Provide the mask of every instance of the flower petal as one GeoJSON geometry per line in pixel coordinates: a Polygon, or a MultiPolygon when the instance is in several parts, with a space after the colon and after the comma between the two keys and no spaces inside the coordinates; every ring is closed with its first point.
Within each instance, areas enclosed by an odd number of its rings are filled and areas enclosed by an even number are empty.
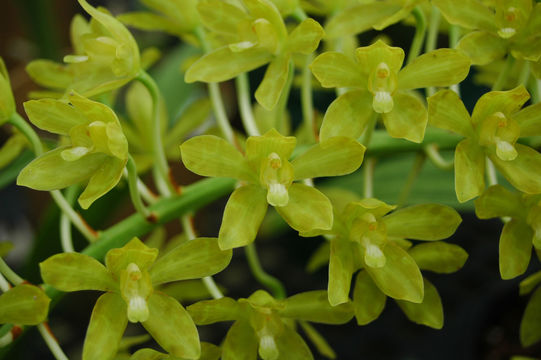
{"type": "Polygon", "coordinates": [[[48,191],[60,189],[79,183],[87,179],[102,166],[104,160],[107,159],[107,155],[100,153],[95,153],[86,155],[75,161],[67,161],[62,158],[61,153],[70,147],[61,147],[44,154],[35,159],[26,166],[19,174],[17,178],[17,185],[24,186],[37,190],[43,190],[48,191]],[[62,173],[62,177],[57,175],[62,173]]]}
{"type": "Polygon", "coordinates": [[[475,106],[472,115],[472,123],[477,124],[484,120],[487,117],[497,112],[501,112],[507,116],[512,114],[520,109],[522,106],[530,97],[528,91],[521,85],[511,90],[505,91],[492,91],[487,93],[480,97],[475,106]]]}
{"type": "Polygon", "coordinates": [[[447,238],[453,234],[462,220],[459,214],[452,208],[448,206],[436,204],[421,204],[400,209],[384,217],[383,222],[386,226],[388,235],[401,238],[405,238],[419,240],[439,240],[447,238]]]}
{"type": "Polygon", "coordinates": [[[250,21],[250,16],[240,7],[221,0],[200,0],[197,5],[197,10],[205,27],[206,27],[212,31],[229,36],[236,37],[238,36],[239,24],[250,21]]]}
{"type": "Polygon", "coordinates": [[[84,342],[82,360],[95,360],[112,359],[117,352],[119,345],[128,322],[127,317],[127,309],[124,300],[117,294],[108,292],[99,297],[94,307],[84,342]]]}
{"type": "Polygon", "coordinates": [[[436,329],[441,329],[443,326],[444,318],[442,302],[437,290],[428,280],[424,279],[424,284],[425,294],[422,303],[417,303],[401,300],[397,300],[397,303],[409,319],[418,324],[424,325],[436,329]]]}
{"type": "Polygon", "coordinates": [[[442,90],[427,98],[428,104],[428,120],[429,124],[439,128],[451,131],[466,137],[473,137],[474,131],[471,121],[470,116],[458,94],[451,90],[442,90]]]}
{"type": "Polygon", "coordinates": [[[183,164],[191,171],[203,176],[230,177],[248,181],[258,181],[257,176],[249,167],[241,153],[225,140],[216,136],[210,135],[200,135],[192,138],[184,142],[180,147],[183,164]]]}
{"type": "Polygon", "coordinates": [[[384,309],[387,297],[376,285],[368,273],[362,270],[358,273],[356,278],[353,296],[353,303],[357,325],[366,325],[377,319],[384,309]]]}
{"type": "Polygon", "coordinates": [[[250,136],[246,142],[246,158],[248,162],[255,171],[259,173],[262,161],[266,160],[269,155],[274,152],[279,156],[282,161],[289,159],[296,145],[296,138],[292,136],[283,136],[278,131],[273,128],[261,136],[250,136]]]}
{"type": "Polygon", "coordinates": [[[383,293],[395,299],[405,300],[417,303],[421,303],[423,299],[423,279],[419,268],[411,256],[404,250],[393,242],[389,241],[382,250],[386,258],[385,266],[378,268],[366,267],[366,270],[383,293]]]}
{"type": "Polygon", "coordinates": [[[460,2],[457,2],[453,0],[433,0],[433,4],[440,9],[443,15],[449,23],[459,25],[468,29],[482,29],[490,31],[497,31],[494,13],[480,2],[476,0],[464,0],[460,2]]]}
{"type": "Polygon", "coordinates": [[[525,347],[532,345],[540,340],[541,340],[541,286],[533,293],[527,305],[522,318],[520,329],[520,336],[521,344],[525,347]]]}
{"type": "Polygon", "coordinates": [[[426,270],[438,273],[452,273],[457,271],[462,268],[468,257],[468,253],[458,245],[441,242],[435,242],[419,244],[408,250],[408,252],[415,261],[421,270],[426,270]]]}
{"type": "Polygon", "coordinates": [[[70,68],[60,63],[45,59],[38,59],[30,62],[26,67],[26,71],[32,80],[41,86],[60,90],[64,90],[69,87],[70,84],[73,80],[74,75],[70,68]]]}
{"type": "Polygon", "coordinates": [[[62,101],[50,99],[42,99],[40,100],[32,100],[24,103],[25,112],[26,112],[31,122],[39,128],[56,134],[67,135],[72,127],[82,124],[88,121],[83,114],[82,114],[73,107],[62,101]]]}
{"type": "Polygon", "coordinates": [[[463,52],[453,49],[438,49],[429,52],[418,57],[399,72],[398,77],[398,88],[403,90],[430,87],[443,87],[458,83],[465,79],[468,74],[470,66],[470,59],[463,52]]]}
{"type": "Polygon", "coordinates": [[[291,162],[294,169],[295,180],[310,178],[329,176],[336,176],[345,175],[353,172],[358,169],[362,162],[364,157],[365,147],[355,140],[347,137],[332,137],[313,146],[305,152],[297,157],[291,162]]]}
{"type": "Polygon", "coordinates": [[[272,55],[269,51],[262,48],[252,48],[239,52],[232,51],[228,45],[208,53],[192,64],[185,74],[185,82],[190,83],[197,81],[210,82],[222,82],[233,78],[241,73],[253,70],[267,63],[272,60],[272,55]]]}
{"type": "Polygon", "coordinates": [[[297,332],[290,328],[286,325],[283,332],[277,337],[276,342],[280,356],[279,359],[285,359],[289,358],[293,353],[296,360],[313,360],[312,354],[309,348],[301,336],[297,332]]]}
{"type": "Polygon", "coordinates": [[[476,216],[481,219],[488,219],[490,218],[507,216],[514,217],[526,217],[524,213],[525,209],[520,193],[512,192],[500,185],[494,185],[485,190],[479,198],[475,200],[475,208],[476,216]]]}
{"type": "Polygon", "coordinates": [[[312,72],[324,88],[341,87],[365,87],[367,83],[367,76],[356,62],[351,58],[339,52],[334,52],[326,52],[316,57],[310,66],[312,72]]]}
{"type": "Polygon", "coordinates": [[[222,251],[218,245],[218,239],[214,238],[196,238],[196,239],[183,243],[168,252],[154,263],[151,267],[149,271],[153,285],[175,281],[201,278],[207,276],[213,275],[223,270],[230,262],[232,255],[232,251],[222,251]]]}
{"type": "Polygon", "coordinates": [[[238,303],[234,299],[226,297],[218,299],[200,301],[187,307],[188,312],[197,325],[206,325],[224,321],[231,321],[237,319],[240,315],[241,309],[238,303]]]}
{"type": "Polygon", "coordinates": [[[233,192],[228,201],[225,208],[222,222],[219,233],[219,245],[221,249],[230,249],[247,245],[253,242],[265,215],[268,207],[266,196],[266,192],[258,185],[246,185],[238,188],[233,192]]]}
{"type": "Polygon", "coordinates": [[[127,161],[116,158],[110,157],[104,161],[102,165],[91,177],[88,184],[82,194],[79,196],[78,201],[82,208],[86,209],[97,199],[105,194],[118,184],[122,176],[122,172],[127,161]]]}
{"type": "Polygon", "coordinates": [[[333,218],[332,205],[327,197],[317,189],[303,184],[294,183],[288,188],[289,196],[289,201],[287,205],[282,207],[275,207],[276,210],[292,228],[300,232],[307,232],[316,229],[328,230],[332,228],[333,218]]]}
{"type": "Polygon", "coordinates": [[[464,36],[457,45],[457,48],[465,52],[471,60],[473,65],[485,65],[503,57],[506,53],[507,45],[507,41],[494,34],[484,31],[474,31],[464,36]]]}
{"type": "Polygon", "coordinates": [[[330,324],[343,324],[349,322],[353,316],[353,309],[351,303],[347,302],[334,307],[329,304],[327,291],[321,290],[317,290],[300,293],[290,297],[282,301],[284,308],[279,310],[279,314],[285,317],[319,323],[330,324]]]}
{"type": "Polygon", "coordinates": [[[329,303],[333,306],[344,303],[349,302],[349,295],[352,277],[355,270],[354,254],[355,250],[355,244],[339,239],[333,239],[331,242],[329,265],[328,292],[328,297],[329,303]]]}
{"type": "Polygon", "coordinates": [[[518,155],[513,161],[504,161],[495,156],[489,156],[497,168],[514,187],[523,192],[530,194],[537,194],[541,193],[541,173],[537,170],[541,168],[541,154],[527,146],[518,143],[514,145],[518,155]]]}
{"type": "Polygon", "coordinates": [[[309,18],[302,21],[289,35],[285,47],[285,52],[290,52],[299,53],[307,55],[315,51],[324,35],[323,29],[318,22],[310,18],[309,18]]]}
{"type": "Polygon", "coordinates": [[[465,139],[460,142],[456,147],[455,152],[455,160],[454,164],[455,170],[455,190],[458,201],[462,203],[478,196],[482,193],[485,187],[485,182],[484,178],[485,170],[485,155],[483,150],[473,140],[465,139]]]}
{"type": "Polygon", "coordinates": [[[384,124],[388,132],[392,137],[405,139],[417,143],[422,142],[426,128],[428,119],[427,111],[423,103],[415,96],[411,94],[403,92],[398,92],[393,95],[394,105],[392,110],[388,113],[382,114],[384,124]]]}
{"type": "Polygon", "coordinates": [[[36,325],[46,320],[48,312],[50,300],[43,290],[36,286],[25,284],[20,284],[3,293],[0,297],[0,323],[5,324],[7,323],[25,325],[36,325]]]}
{"type": "Polygon", "coordinates": [[[45,283],[50,285],[59,290],[64,291],[94,290],[111,291],[118,289],[118,285],[104,265],[90,256],[78,253],[64,253],[57,254],[40,263],[40,267],[41,275],[45,283]]]}
{"type": "Polygon", "coordinates": [[[541,136],[541,102],[533,105],[529,106],[514,114],[512,118],[519,123],[521,136],[541,136]]]}
{"type": "Polygon", "coordinates": [[[529,225],[522,220],[517,219],[513,219],[505,224],[500,237],[499,250],[499,262],[500,272],[502,279],[511,279],[523,274],[529,265],[532,251],[532,242],[533,232],[529,225]]]}
{"type": "Polygon", "coordinates": [[[320,131],[320,140],[323,141],[335,136],[347,136],[356,139],[361,135],[372,118],[373,117],[372,102],[373,97],[371,93],[365,90],[357,90],[345,93],[334,100],[328,108],[324,116],[320,131]]]}
{"type": "Polygon", "coordinates": [[[258,340],[253,329],[247,321],[236,321],[231,327],[228,332],[222,346],[222,360],[257,360],[258,340]]]}
{"type": "Polygon", "coordinates": [[[290,63],[290,56],[278,56],[268,66],[262,81],[257,89],[255,93],[255,97],[259,104],[263,106],[267,110],[271,110],[275,107],[279,100],[285,85],[287,81],[290,63]]]}
{"type": "Polygon", "coordinates": [[[196,326],[186,310],[172,297],[159,293],[154,292],[148,299],[148,303],[150,315],[148,320],[142,323],[145,328],[162,348],[172,355],[178,357],[186,359],[198,359],[201,351],[198,332],[196,326]]]}

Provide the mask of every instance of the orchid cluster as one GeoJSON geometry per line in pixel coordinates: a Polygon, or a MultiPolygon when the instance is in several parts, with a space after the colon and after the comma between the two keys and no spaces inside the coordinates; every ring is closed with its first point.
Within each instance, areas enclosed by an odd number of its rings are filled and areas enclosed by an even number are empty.
{"type": "MultiPolygon", "coordinates": [[[[56,339],[44,326],[60,292],[91,290],[104,292],[95,303],[82,348],[82,360],[213,359],[309,360],[315,358],[299,329],[323,356],[335,359],[336,353],[311,323],[342,325],[354,319],[359,327],[377,320],[390,297],[410,321],[436,329],[444,327],[444,307],[431,273],[448,274],[461,270],[469,255],[451,239],[462,220],[457,209],[474,209],[478,219],[500,218],[504,224],[498,245],[501,279],[510,279],[526,274],[534,252],[541,260],[541,95],[541,3],[531,0],[367,0],[141,0],[142,10],[116,16],[83,0],[77,1],[91,18],[75,15],[71,25],[72,52],[59,63],[41,58],[28,63],[27,73],[43,90],[32,92],[23,107],[30,124],[53,135],[42,139],[17,112],[6,66],[0,57],[0,125],[11,124],[12,137],[0,148],[0,168],[8,169],[19,186],[50,192],[61,211],[61,252],[39,263],[43,287],[24,282],[0,258],[0,322],[8,329],[37,325],[56,359],[68,359],[56,339]],[[288,296],[282,282],[262,269],[255,245],[260,236],[288,226],[301,237],[316,238],[308,269],[328,268],[327,289],[311,289],[288,296]],[[160,84],[149,73],[162,55],[153,47],[141,51],[127,26],[180,38],[184,53],[176,81],[189,89],[179,96],[160,92],[160,84]],[[111,190],[127,186],[135,213],[107,229],[96,232],[74,208],[75,197],[83,211],[109,199],[111,190]],[[453,198],[442,203],[416,198],[410,193],[427,158],[445,175],[454,168],[453,198]],[[399,198],[378,196],[377,166],[406,152],[418,154],[399,198]],[[242,250],[261,289],[237,297],[223,295],[229,290],[215,282],[213,275],[227,271],[231,258],[242,250]],[[197,237],[193,217],[198,209],[228,194],[215,237],[197,237]],[[360,44],[360,39],[398,23],[416,27],[411,47],[404,50],[382,35],[360,44]],[[474,66],[482,83],[492,85],[468,112],[459,88],[474,66]],[[218,83],[235,79],[242,128],[230,125],[232,104],[226,104],[218,83]],[[222,343],[200,342],[198,326],[230,322],[222,343]],[[173,169],[182,167],[205,178],[185,187],[173,169]],[[149,335],[134,341],[123,334],[129,323],[140,323],[149,335]],[[72,225],[90,242],[85,249],[76,249],[71,238],[72,225]],[[291,93],[299,87],[302,119],[295,118],[291,93]],[[250,72],[265,67],[256,90],[250,93],[250,72]],[[313,93],[332,95],[331,103],[314,106],[313,93]],[[180,221],[182,233],[166,235],[165,225],[180,221]],[[18,159],[28,146],[36,157],[22,165],[18,159]],[[448,47],[438,47],[438,33],[449,36],[448,47]],[[156,348],[129,349],[142,343],[156,348]]],[[[541,270],[522,280],[520,294],[532,293],[519,329],[524,347],[541,341],[541,270]]],[[[7,335],[0,337],[0,346],[12,342],[7,335]]],[[[394,179],[407,176],[396,168],[394,179]]]]}

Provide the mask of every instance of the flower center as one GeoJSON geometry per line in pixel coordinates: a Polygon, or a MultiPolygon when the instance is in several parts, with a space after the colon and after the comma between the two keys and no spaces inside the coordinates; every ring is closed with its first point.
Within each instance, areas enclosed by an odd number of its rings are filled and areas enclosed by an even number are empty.
{"type": "Polygon", "coordinates": [[[373,95],[373,108],[376,113],[387,113],[391,111],[394,105],[392,95],[396,87],[396,77],[391,71],[388,65],[384,62],[380,62],[369,79],[369,88],[373,95]]]}
{"type": "Polygon", "coordinates": [[[279,207],[288,205],[289,199],[288,188],[292,181],[293,177],[292,168],[291,164],[287,161],[284,162],[277,153],[273,152],[263,161],[261,172],[261,181],[267,188],[267,200],[270,205],[279,207]]]}
{"type": "Polygon", "coordinates": [[[141,271],[137,264],[131,263],[121,272],[120,279],[120,285],[121,295],[127,304],[127,317],[130,322],[143,322],[148,320],[149,314],[147,299],[153,291],[149,276],[146,271],[141,271]]]}

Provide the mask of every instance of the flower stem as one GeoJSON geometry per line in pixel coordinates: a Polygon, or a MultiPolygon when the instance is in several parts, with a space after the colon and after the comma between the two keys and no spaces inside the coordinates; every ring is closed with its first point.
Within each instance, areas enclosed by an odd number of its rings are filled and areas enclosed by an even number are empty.
{"type": "Polygon", "coordinates": [[[418,152],[405,184],[400,193],[397,203],[398,207],[402,207],[407,201],[410,195],[416,180],[425,162],[426,156],[423,152],[418,152]]]}
{"type": "MultiPolygon", "coordinates": [[[[60,231],[61,245],[64,252],[75,252],[72,239],[71,223],[67,215],[63,211],[60,216],[60,231]]],[[[77,185],[73,185],[66,190],[66,201],[71,205],[73,204],[77,195],[79,189],[77,185]]]]}
{"type": "MultiPolygon", "coordinates": [[[[209,96],[212,104],[213,110],[218,126],[226,140],[235,145],[235,139],[233,130],[229,122],[219,87],[219,83],[208,83],[209,96]]],[[[197,38],[204,52],[207,53],[211,51],[210,44],[206,40],[204,29],[200,26],[195,29],[194,34],[197,38]]]]}
{"type": "MultiPolygon", "coordinates": [[[[156,169],[155,176],[159,176],[168,186],[170,193],[174,193],[177,191],[168,180],[170,171],[163,147],[162,139],[160,115],[160,91],[155,81],[148,73],[143,70],[141,70],[136,79],[141,82],[147,89],[152,97],[153,105],[152,109],[153,115],[152,143],[153,149],[154,164],[156,169]]],[[[162,191],[162,195],[169,196],[166,192],[162,191]]]]}
{"type": "MultiPolygon", "coordinates": [[[[451,24],[449,27],[449,48],[455,49],[457,45],[460,37],[460,27],[456,25],[451,24]]],[[[452,90],[460,96],[460,85],[458,84],[454,84],[450,86],[451,91],[452,90]]]]}
{"type": "MultiPolygon", "coordinates": [[[[440,20],[441,18],[441,14],[438,8],[434,6],[432,6],[430,15],[428,32],[425,47],[425,54],[436,49],[438,37],[440,20]]],[[[427,96],[433,95],[436,91],[436,87],[429,87],[425,90],[427,90],[427,96]]]]}
{"type": "MultiPolygon", "coordinates": [[[[196,236],[195,230],[193,224],[193,218],[191,214],[187,214],[181,217],[181,224],[183,228],[185,234],[189,241],[194,240],[196,236]]],[[[224,297],[224,296],[216,284],[212,276],[207,276],[202,279],[203,283],[209,292],[211,296],[215,299],[219,299],[224,297]]]]}
{"type": "Polygon", "coordinates": [[[11,287],[11,286],[4,276],[0,273],[0,290],[3,292],[8,292],[11,287]]]}
{"type": "Polygon", "coordinates": [[[284,285],[276,278],[272,276],[265,272],[260,263],[254,243],[251,243],[245,247],[245,252],[247,259],[248,263],[252,273],[257,280],[259,282],[270,290],[276,299],[284,299],[286,296],[286,291],[284,285]]]}
{"type": "Polygon", "coordinates": [[[25,281],[11,269],[4,260],[4,259],[0,257],[0,273],[10,282],[15,285],[19,285],[25,281]]]}
{"type": "Polygon", "coordinates": [[[501,90],[505,87],[507,79],[515,61],[514,57],[510,54],[506,57],[506,61],[503,68],[500,72],[498,77],[491,90],[493,91],[497,91],[501,90]]]}
{"type": "Polygon", "coordinates": [[[413,40],[411,45],[409,51],[407,59],[407,64],[411,63],[415,58],[417,58],[421,51],[426,32],[426,20],[423,12],[420,7],[415,7],[412,12],[416,22],[416,28],[413,40]]]}
{"type": "Polygon", "coordinates": [[[316,142],[314,116],[313,104],[312,91],[312,73],[309,67],[313,60],[313,54],[306,55],[306,56],[302,72],[301,98],[301,102],[304,125],[307,133],[311,142],[316,142]]]}
{"type": "Polygon", "coordinates": [[[252,105],[248,73],[242,73],[236,77],[236,88],[240,112],[242,122],[246,132],[248,136],[259,136],[261,135],[257,126],[252,109],[252,105]]]}
{"type": "Polygon", "coordinates": [[[283,127],[279,124],[284,120],[287,109],[287,104],[294,76],[294,71],[295,69],[293,61],[290,58],[289,65],[289,70],[287,80],[279,100],[276,106],[276,113],[278,117],[278,121],[281,121],[276,126],[277,129],[281,129],[283,127]]]}
{"type": "Polygon", "coordinates": [[[138,186],[138,179],[135,161],[133,159],[131,155],[129,155],[127,165],[126,164],[128,175],[128,181],[130,196],[132,202],[137,212],[141,214],[145,219],[149,218],[151,214],[145,206],[142,201],[138,186]]]}
{"type": "Polygon", "coordinates": [[[424,149],[425,153],[435,166],[443,170],[448,170],[453,169],[454,165],[454,161],[453,160],[449,161],[444,159],[439,152],[438,147],[436,144],[432,143],[425,146],[424,149]]]}
{"type": "Polygon", "coordinates": [[[51,352],[57,360],[68,360],[68,358],[63,351],[55,337],[52,333],[47,323],[42,323],[37,326],[39,331],[41,335],[45,341],[51,352]]]}
{"type": "Polygon", "coordinates": [[[364,198],[373,198],[373,182],[375,163],[375,159],[372,157],[365,159],[363,166],[363,192],[364,198]]]}
{"type": "Polygon", "coordinates": [[[530,63],[527,61],[525,61],[522,66],[517,83],[517,85],[522,85],[527,86],[528,80],[530,76],[530,63]]]}

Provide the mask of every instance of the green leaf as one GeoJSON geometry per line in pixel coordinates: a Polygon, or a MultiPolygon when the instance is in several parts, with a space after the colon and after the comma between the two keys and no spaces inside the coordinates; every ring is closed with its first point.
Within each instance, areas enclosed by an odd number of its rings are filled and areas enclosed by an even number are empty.
{"type": "Polygon", "coordinates": [[[94,153],[86,155],[75,161],[67,161],[62,158],[61,153],[70,147],[59,147],[40,156],[28,164],[19,174],[17,178],[17,185],[24,186],[37,190],[43,190],[48,191],[66,188],[71,185],[79,183],[87,179],[101,167],[104,161],[108,156],[102,153],[94,153]]]}
{"type": "Polygon", "coordinates": [[[377,319],[384,309],[386,302],[386,295],[379,289],[366,271],[361,271],[357,274],[353,296],[353,303],[356,320],[358,325],[366,325],[377,319]]]}
{"type": "Polygon", "coordinates": [[[117,185],[122,176],[122,172],[128,160],[122,160],[115,157],[110,157],[104,161],[102,165],[90,178],[88,184],[82,194],[79,196],[78,201],[83,209],[88,209],[93,202],[108,192],[117,185]]]}
{"type": "Polygon", "coordinates": [[[453,0],[433,0],[433,5],[439,8],[446,19],[449,23],[459,25],[468,29],[481,29],[491,31],[496,31],[495,17],[493,12],[479,1],[475,0],[464,0],[460,2],[457,2],[453,0]]]}
{"type": "Polygon", "coordinates": [[[190,139],[184,142],[180,147],[183,164],[191,171],[202,176],[231,177],[249,181],[257,181],[257,176],[249,167],[241,153],[225,140],[213,135],[201,135],[190,139]]]}
{"type": "Polygon", "coordinates": [[[108,292],[99,297],[94,307],[84,342],[82,360],[96,360],[113,359],[117,351],[124,332],[127,325],[127,309],[124,300],[117,294],[108,292]]]}
{"type": "Polygon", "coordinates": [[[318,190],[312,187],[302,184],[294,183],[288,188],[289,197],[289,201],[287,205],[282,207],[275,207],[276,210],[292,228],[300,232],[306,232],[317,229],[330,230],[332,226],[333,220],[332,205],[326,196],[318,190]]]}
{"type": "Polygon", "coordinates": [[[514,219],[505,224],[500,237],[499,250],[499,259],[500,273],[503,279],[511,279],[523,274],[526,270],[530,261],[532,250],[532,242],[533,232],[529,225],[522,220],[514,219]]]}
{"type": "Polygon", "coordinates": [[[307,151],[297,157],[291,162],[294,169],[295,180],[328,176],[336,176],[345,175],[353,172],[358,169],[362,162],[366,148],[354,139],[346,137],[333,137],[328,139],[324,140],[308,149],[307,151]]]}
{"type": "Polygon", "coordinates": [[[168,252],[154,263],[149,271],[153,285],[175,281],[201,278],[215,274],[223,270],[231,262],[232,251],[221,251],[218,245],[218,239],[214,238],[198,238],[181,244],[168,252]]]}
{"type": "Polygon", "coordinates": [[[481,147],[475,141],[468,139],[464,139],[456,146],[455,153],[455,159],[454,163],[455,171],[455,189],[458,201],[462,203],[480,195],[483,191],[485,187],[485,182],[484,178],[485,170],[485,155],[481,147]]]}
{"type": "Polygon", "coordinates": [[[31,122],[39,128],[55,134],[68,135],[71,129],[76,126],[82,124],[87,123],[88,121],[83,114],[72,106],[64,102],[52,99],[43,99],[39,100],[33,100],[25,102],[24,105],[25,110],[31,122]]]}
{"type": "Polygon", "coordinates": [[[393,95],[394,105],[390,112],[382,114],[383,121],[386,129],[391,136],[397,138],[403,138],[419,144],[423,140],[428,119],[427,111],[423,103],[414,95],[404,92],[398,92],[393,95]]]}
{"type": "Polygon", "coordinates": [[[290,56],[279,56],[272,60],[268,66],[262,81],[255,93],[255,97],[259,104],[267,110],[272,110],[278,102],[287,81],[290,63],[290,56]]]}
{"type": "Polygon", "coordinates": [[[327,291],[321,290],[316,290],[297,294],[282,301],[284,308],[279,310],[279,314],[285,317],[319,323],[330,324],[343,324],[349,322],[353,316],[353,311],[351,303],[347,302],[336,306],[331,306],[328,299],[328,295],[327,291]]]}
{"type": "Polygon", "coordinates": [[[421,270],[426,270],[438,273],[452,273],[457,271],[463,267],[468,257],[467,252],[459,246],[441,241],[438,242],[418,244],[407,251],[415,261],[421,270]]]}
{"type": "Polygon", "coordinates": [[[472,65],[486,65],[504,56],[507,51],[507,41],[494,34],[484,31],[474,31],[464,36],[457,45],[457,48],[465,52],[471,60],[472,65]]]}
{"type": "Polygon", "coordinates": [[[42,277],[45,283],[50,285],[59,290],[64,291],[94,290],[109,291],[113,291],[118,290],[118,285],[107,268],[95,259],[87,255],[76,253],[63,253],[52,256],[39,264],[42,277]]]}
{"type": "Polygon", "coordinates": [[[459,96],[453,90],[441,90],[427,99],[428,103],[428,120],[429,124],[439,128],[451,131],[466,137],[472,137],[474,133],[474,130],[472,126],[470,116],[459,96]]]}
{"type": "Polygon", "coordinates": [[[230,249],[247,245],[253,242],[265,215],[268,207],[266,196],[266,192],[258,185],[245,185],[238,188],[233,192],[228,201],[225,208],[222,222],[219,233],[219,246],[223,249],[230,249]]]}
{"type": "Polygon", "coordinates": [[[355,139],[359,137],[363,132],[373,116],[372,103],[372,94],[365,90],[358,90],[348,92],[340,96],[331,103],[324,116],[320,132],[320,140],[323,141],[335,136],[347,136],[355,139]]]}
{"type": "Polygon", "coordinates": [[[389,17],[401,9],[401,5],[387,2],[372,2],[365,4],[361,4],[345,8],[330,19],[325,26],[325,31],[328,38],[334,38],[357,34],[365,31],[389,17]]]}
{"type": "Polygon", "coordinates": [[[198,359],[201,351],[197,329],[191,318],[185,309],[174,299],[166,295],[158,293],[153,293],[148,299],[148,303],[150,314],[149,319],[141,323],[161,347],[174,356],[187,359],[198,359]]]}
{"type": "Polygon", "coordinates": [[[463,52],[453,49],[437,49],[424,54],[418,57],[399,72],[398,77],[398,89],[409,89],[424,88],[432,86],[435,87],[443,87],[458,83],[465,79],[468,74],[470,66],[470,60],[463,52]]]}
{"type": "Polygon", "coordinates": [[[26,284],[22,284],[14,287],[4,293],[0,297],[0,323],[7,323],[25,325],[36,325],[45,321],[47,317],[50,300],[43,290],[36,286],[26,284]]]}
{"type": "Polygon", "coordinates": [[[439,240],[447,238],[453,234],[462,220],[459,214],[452,208],[447,206],[435,204],[427,204],[423,205],[416,205],[397,210],[382,219],[387,228],[387,234],[390,236],[419,240],[439,240]]]}
{"type": "Polygon", "coordinates": [[[385,266],[378,268],[367,267],[365,268],[381,291],[394,299],[405,300],[417,303],[421,303],[423,299],[423,281],[421,273],[413,258],[404,250],[392,242],[388,242],[382,250],[386,258],[386,262],[385,266]]]}
{"type": "Polygon", "coordinates": [[[234,52],[227,45],[203,56],[190,67],[185,74],[185,81],[189,83],[197,81],[210,82],[222,82],[233,78],[242,73],[253,70],[271,61],[273,56],[266,49],[260,48],[252,48],[239,52],[234,52]]]}
{"type": "Polygon", "coordinates": [[[254,331],[247,321],[236,321],[229,330],[222,346],[222,360],[257,360],[258,340],[254,331]]]}
{"type": "Polygon", "coordinates": [[[524,314],[522,318],[520,329],[520,339],[523,346],[526,347],[532,345],[541,340],[541,288],[538,288],[534,293],[530,299],[526,307],[524,314]]]}
{"type": "Polygon", "coordinates": [[[276,339],[276,343],[280,355],[279,359],[284,359],[289,358],[293,353],[295,359],[302,360],[313,360],[313,357],[309,348],[302,338],[297,332],[290,328],[286,325],[283,332],[276,339]]]}
{"type": "Polygon", "coordinates": [[[480,97],[475,106],[472,115],[472,120],[473,124],[477,124],[497,112],[501,112],[507,116],[519,110],[522,106],[530,97],[528,91],[521,85],[513,89],[506,91],[493,91],[486,93],[480,97]]]}
{"type": "Polygon", "coordinates": [[[475,208],[476,216],[481,219],[486,219],[505,216],[516,217],[526,216],[524,213],[525,208],[523,202],[519,193],[512,192],[500,185],[493,185],[486,189],[480,197],[475,200],[475,208]]]}
{"type": "Polygon", "coordinates": [[[513,115],[513,119],[519,123],[521,136],[537,136],[541,135],[541,102],[536,104],[532,105],[525,108],[513,115]]]}
{"type": "Polygon", "coordinates": [[[323,29],[318,22],[310,18],[309,18],[302,21],[289,35],[285,47],[285,52],[298,53],[308,55],[315,51],[324,35],[323,29]]]}
{"type": "Polygon", "coordinates": [[[27,64],[26,71],[32,80],[41,86],[48,88],[57,89],[63,91],[69,87],[73,80],[74,75],[70,68],[60,63],[45,59],[36,59],[27,64]]]}
{"type": "Polygon", "coordinates": [[[415,303],[402,300],[397,300],[398,305],[410,320],[418,324],[424,325],[436,329],[442,329],[444,320],[443,308],[440,297],[436,288],[428,280],[424,279],[424,283],[425,295],[422,303],[415,303]]]}
{"type": "Polygon", "coordinates": [[[231,321],[239,318],[241,309],[238,303],[233,299],[228,297],[224,297],[219,299],[200,301],[187,307],[188,312],[197,325],[206,325],[224,321],[231,321]]]}
{"type": "Polygon", "coordinates": [[[355,270],[354,256],[355,244],[338,239],[331,240],[329,267],[328,292],[328,297],[329,303],[333,306],[344,303],[349,302],[349,295],[352,277],[355,270]]]}
{"type": "Polygon", "coordinates": [[[541,154],[527,146],[518,143],[514,145],[518,155],[513,161],[504,161],[496,156],[490,156],[490,158],[498,169],[513,186],[519,190],[528,194],[536,194],[541,193],[541,173],[536,170],[541,168],[541,154]]]}

